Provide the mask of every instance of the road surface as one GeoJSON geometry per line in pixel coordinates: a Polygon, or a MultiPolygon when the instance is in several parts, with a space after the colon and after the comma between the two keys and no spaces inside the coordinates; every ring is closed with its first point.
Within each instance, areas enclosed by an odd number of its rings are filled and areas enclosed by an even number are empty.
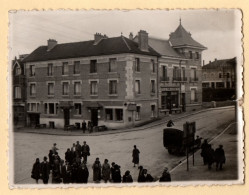
{"type": "MultiPolygon", "coordinates": [[[[134,168],[132,162],[132,155],[133,145],[136,145],[140,151],[140,163],[154,177],[158,177],[166,166],[170,169],[176,166],[183,157],[181,156],[177,156],[169,155],[167,150],[163,146],[163,129],[166,125],[161,125],[146,130],[130,132],[125,132],[116,134],[92,136],[65,136],[51,135],[37,134],[14,132],[14,184],[33,184],[36,182],[31,177],[31,170],[36,158],[40,158],[42,162],[43,157],[48,155],[48,153],[54,143],[57,143],[58,151],[61,158],[64,159],[67,148],[71,148],[72,144],[79,140],[81,145],[85,139],[91,150],[91,155],[88,160],[89,178],[89,182],[92,182],[92,165],[97,156],[100,158],[101,163],[103,163],[104,159],[108,159],[110,164],[114,162],[121,166],[121,174],[123,175],[126,170],[130,170],[132,176],[134,181],[137,181],[138,171],[137,167],[134,168]]],[[[183,124],[187,121],[196,121],[197,132],[196,135],[210,139],[218,135],[226,126],[235,121],[235,108],[228,108],[230,109],[212,110],[193,115],[179,120],[175,124],[175,128],[182,129],[183,124]]]]}

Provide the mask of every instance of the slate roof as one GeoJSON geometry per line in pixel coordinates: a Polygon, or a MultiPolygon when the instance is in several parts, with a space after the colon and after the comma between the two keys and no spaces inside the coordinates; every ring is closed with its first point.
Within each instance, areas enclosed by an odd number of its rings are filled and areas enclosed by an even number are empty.
{"type": "Polygon", "coordinates": [[[203,66],[202,69],[215,69],[226,66],[226,67],[229,66],[234,66],[235,68],[236,64],[236,58],[232,58],[230,59],[226,59],[216,60],[208,64],[203,66]]]}
{"type": "Polygon", "coordinates": [[[94,40],[79,42],[70,43],[58,44],[53,48],[49,51],[47,51],[47,46],[41,46],[36,49],[27,57],[22,61],[25,62],[46,61],[51,60],[62,59],[73,58],[93,56],[108,55],[112,54],[131,53],[147,55],[154,56],[160,56],[153,48],[149,48],[148,52],[139,50],[138,43],[123,36],[118,36],[120,37],[108,38],[103,39],[97,43],[99,44],[94,45],[94,40]]]}
{"type": "Polygon", "coordinates": [[[182,46],[191,46],[198,47],[203,49],[207,49],[206,47],[196,41],[192,38],[190,33],[185,30],[181,23],[180,24],[176,30],[174,31],[176,32],[171,33],[170,36],[169,40],[173,47],[182,46]]]}
{"type": "Polygon", "coordinates": [[[170,45],[169,40],[160,39],[156,38],[149,37],[149,45],[153,48],[159,53],[164,56],[179,58],[182,58],[182,56],[173,49],[170,45]]]}

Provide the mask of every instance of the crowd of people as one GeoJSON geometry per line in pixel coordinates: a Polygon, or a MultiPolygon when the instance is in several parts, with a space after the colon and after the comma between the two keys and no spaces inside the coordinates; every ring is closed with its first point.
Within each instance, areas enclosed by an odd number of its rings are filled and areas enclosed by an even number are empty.
{"type": "Polygon", "coordinates": [[[216,163],[216,171],[221,170],[222,170],[223,166],[224,163],[225,165],[226,160],[225,153],[223,147],[223,145],[219,145],[219,147],[214,150],[211,144],[208,144],[207,139],[205,139],[201,146],[201,157],[202,155],[204,165],[208,165],[208,169],[211,170],[214,163],[216,163]]]}
{"type": "MultiPolygon", "coordinates": [[[[41,163],[38,157],[32,167],[31,177],[36,180],[37,185],[40,178],[44,184],[48,184],[50,173],[51,175],[53,184],[65,183],[63,184],[76,183],[88,183],[89,171],[87,165],[87,159],[90,154],[90,147],[86,144],[85,140],[81,146],[78,140],[76,143],[77,144],[73,143],[72,147],[67,149],[65,153],[65,161],[60,157],[57,151],[59,150],[56,143],[53,144],[53,147],[49,150],[48,159],[45,155],[41,163]]],[[[92,166],[93,176],[93,181],[96,183],[100,183],[102,179],[105,183],[109,182],[118,183],[131,183],[134,181],[131,175],[129,170],[125,171],[125,175],[121,176],[121,167],[113,161],[110,166],[108,159],[103,160],[105,161],[101,165],[100,159],[96,157],[96,159],[92,166]]],[[[137,182],[153,182],[157,180],[151,176],[146,169],[143,168],[143,166],[139,166],[139,154],[140,152],[137,148],[135,144],[133,149],[132,154],[134,166],[138,165],[139,172],[137,182]]],[[[170,172],[169,174],[168,168],[165,168],[159,180],[161,182],[167,182],[171,181],[170,172]]]]}

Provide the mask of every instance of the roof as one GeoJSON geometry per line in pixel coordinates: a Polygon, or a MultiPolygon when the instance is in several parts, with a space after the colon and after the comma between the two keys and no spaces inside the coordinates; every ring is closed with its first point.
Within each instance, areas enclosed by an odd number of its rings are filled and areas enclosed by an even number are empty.
{"type": "Polygon", "coordinates": [[[27,57],[22,61],[27,62],[44,61],[60,59],[74,58],[83,57],[95,56],[115,54],[126,53],[133,53],[147,55],[156,56],[160,56],[153,48],[149,48],[148,52],[139,50],[138,43],[123,36],[111,38],[105,38],[100,41],[96,44],[94,44],[94,40],[79,42],[70,43],[58,44],[49,51],[47,51],[47,46],[41,46],[36,49],[27,57]]]}
{"type": "Polygon", "coordinates": [[[185,30],[181,23],[180,24],[176,30],[174,31],[176,32],[171,33],[170,36],[169,40],[173,47],[182,46],[187,46],[198,47],[202,49],[206,49],[206,47],[196,41],[192,38],[190,33],[185,30]]]}
{"type": "Polygon", "coordinates": [[[236,58],[232,58],[230,59],[226,59],[216,60],[208,64],[203,66],[202,69],[215,69],[221,67],[234,66],[235,68],[236,64],[236,58]]]}
{"type": "Polygon", "coordinates": [[[22,59],[17,59],[15,58],[12,62],[12,69],[14,70],[16,64],[18,64],[20,67],[22,71],[23,74],[24,70],[24,65],[22,59]]]}
{"type": "Polygon", "coordinates": [[[169,40],[165,40],[156,38],[153,38],[149,37],[149,45],[154,48],[157,52],[164,56],[172,57],[181,58],[180,54],[177,53],[170,45],[169,40]]]}

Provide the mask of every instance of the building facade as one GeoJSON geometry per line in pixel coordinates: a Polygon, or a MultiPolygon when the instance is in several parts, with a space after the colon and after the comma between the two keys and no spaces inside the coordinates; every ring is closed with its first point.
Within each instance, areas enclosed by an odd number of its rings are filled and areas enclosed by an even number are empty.
{"type": "Polygon", "coordinates": [[[22,127],[26,125],[26,79],[24,65],[22,61],[28,55],[20,55],[18,60],[16,57],[12,62],[12,83],[13,89],[12,87],[13,111],[13,121],[14,127],[22,127]]]}
{"type": "MultiPolygon", "coordinates": [[[[171,33],[168,40],[164,39],[160,39],[149,37],[149,45],[157,51],[161,56],[158,61],[159,66],[158,69],[158,83],[159,111],[160,114],[163,115],[170,113],[189,111],[200,109],[202,105],[202,79],[201,81],[202,73],[201,65],[202,59],[202,50],[208,49],[196,41],[192,38],[190,33],[185,30],[180,21],[180,25],[178,27],[175,32],[171,33]]],[[[137,37],[133,38],[137,41],[137,37]]]]}
{"type": "Polygon", "coordinates": [[[123,36],[111,38],[96,33],[92,41],[79,42],[75,43],[59,44],[54,40],[48,40],[48,45],[39,47],[30,54],[25,60],[25,68],[27,75],[27,124],[30,126],[38,124],[45,124],[52,128],[63,128],[67,125],[91,121],[94,126],[99,126],[104,125],[111,129],[122,128],[132,126],[150,120],[158,116],[157,67],[157,61],[159,54],[148,45],[148,34],[144,31],[140,31],[140,38],[141,42],[137,43],[123,36]]]}

